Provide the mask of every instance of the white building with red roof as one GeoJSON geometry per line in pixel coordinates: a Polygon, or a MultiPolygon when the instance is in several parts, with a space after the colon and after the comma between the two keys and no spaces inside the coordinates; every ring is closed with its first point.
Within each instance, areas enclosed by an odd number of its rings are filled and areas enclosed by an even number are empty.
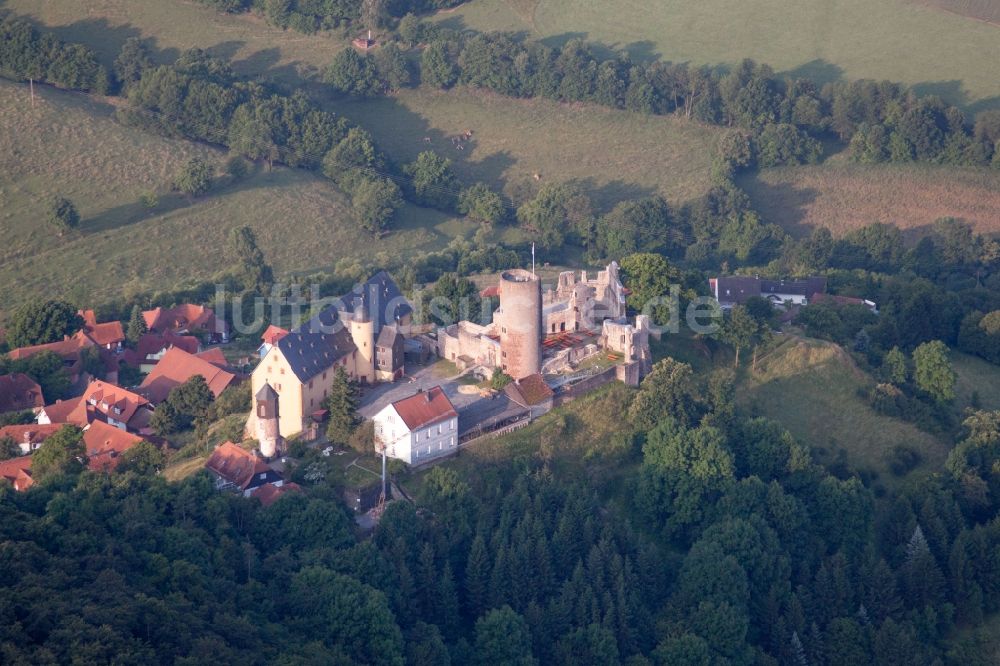
{"type": "Polygon", "coordinates": [[[458,413],[441,387],[437,386],[386,406],[373,417],[376,445],[385,449],[387,456],[402,460],[408,464],[420,465],[455,452],[458,444],[458,413]]]}

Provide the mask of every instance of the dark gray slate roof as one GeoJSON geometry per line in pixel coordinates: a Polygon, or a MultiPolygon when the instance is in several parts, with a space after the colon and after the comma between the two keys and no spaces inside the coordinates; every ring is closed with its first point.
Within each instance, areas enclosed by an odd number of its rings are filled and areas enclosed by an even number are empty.
{"type": "Polygon", "coordinates": [[[352,315],[362,309],[365,316],[371,317],[376,338],[380,335],[383,326],[395,323],[412,312],[412,307],[390,275],[384,271],[380,271],[349,293],[341,296],[338,302],[325,309],[304,325],[302,330],[311,331],[332,330],[338,319],[338,312],[352,315]]]}
{"type": "Polygon", "coordinates": [[[808,298],[817,293],[826,293],[827,278],[820,276],[786,280],[764,279],[748,276],[726,276],[717,278],[718,282],[718,297],[721,302],[743,303],[751,297],[760,296],[766,297],[773,294],[800,295],[808,298]]]}
{"type": "Polygon", "coordinates": [[[386,325],[382,330],[378,336],[376,343],[376,347],[389,348],[393,348],[398,338],[402,337],[397,328],[392,325],[386,325]]]}
{"type": "Polygon", "coordinates": [[[278,395],[270,385],[269,383],[265,382],[264,384],[255,396],[258,401],[272,401],[278,399],[278,395]]]}
{"type": "Polygon", "coordinates": [[[346,355],[356,350],[356,346],[346,328],[341,328],[335,333],[305,333],[296,331],[288,334],[277,343],[278,348],[289,364],[300,382],[305,383],[346,355]]]}

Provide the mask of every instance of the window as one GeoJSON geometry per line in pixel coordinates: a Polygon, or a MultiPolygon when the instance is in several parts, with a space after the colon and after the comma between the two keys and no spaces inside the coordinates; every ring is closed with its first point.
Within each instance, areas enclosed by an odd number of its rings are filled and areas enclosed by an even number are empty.
{"type": "Polygon", "coordinates": [[[311,408],[314,404],[314,399],[310,398],[309,404],[311,408]]]}
{"type": "Polygon", "coordinates": [[[280,374],[283,375],[285,374],[285,370],[284,368],[280,368],[280,374]]]}
{"type": "Polygon", "coordinates": [[[324,380],[327,378],[327,373],[328,372],[324,371],[322,376],[324,380]]]}
{"type": "Polygon", "coordinates": [[[310,380],[308,386],[309,389],[312,389],[313,387],[313,380],[310,380]]]}
{"type": "Polygon", "coordinates": [[[259,479],[261,480],[265,480],[266,478],[266,473],[260,473],[259,475],[259,479]]]}
{"type": "Polygon", "coordinates": [[[439,436],[442,432],[442,426],[439,424],[437,427],[437,433],[439,436]]]}
{"type": "Polygon", "coordinates": [[[453,419],[450,423],[450,428],[451,430],[455,430],[456,425],[456,421],[454,420],[453,419]]]}

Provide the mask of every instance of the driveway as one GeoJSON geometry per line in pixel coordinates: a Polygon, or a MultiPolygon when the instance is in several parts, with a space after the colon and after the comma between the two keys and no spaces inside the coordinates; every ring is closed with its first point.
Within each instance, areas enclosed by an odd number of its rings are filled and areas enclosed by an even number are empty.
{"type": "Polygon", "coordinates": [[[474,392],[465,393],[458,390],[464,385],[456,381],[459,375],[448,377],[442,374],[440,363],[427,366],[418,367],[400,381],[365,387],[359,402],[358,414],[369,420],[388,404],[414,395],[418,390],[426,391],[439,385],[459,413],[459,436],[482,423],[498,420],[526,411],[501,393],[491,398],[485,398],[474,392]]]}

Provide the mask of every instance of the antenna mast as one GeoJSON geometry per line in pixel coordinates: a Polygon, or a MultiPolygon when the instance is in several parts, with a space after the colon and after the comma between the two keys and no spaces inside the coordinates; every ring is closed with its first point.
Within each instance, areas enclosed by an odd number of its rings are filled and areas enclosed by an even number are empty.
{"type": "Polygon", "coordinates": [[[535,275],[535,244],[536,243],[532,242],[532,275],[535,275]]]}

